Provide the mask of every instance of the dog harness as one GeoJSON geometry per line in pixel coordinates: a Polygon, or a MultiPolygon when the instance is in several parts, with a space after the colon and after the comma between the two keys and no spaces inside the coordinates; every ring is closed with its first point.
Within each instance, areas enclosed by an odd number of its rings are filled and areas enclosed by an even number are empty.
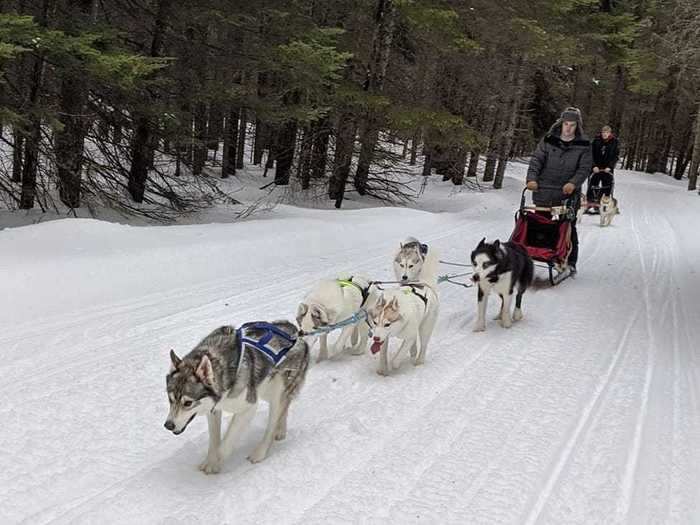
{"type": "Polygon", "coordinates": [[[250,322],[243,325],[237,329],[237,336],[240,342],[241,358],[246,345],[258,351],[276,366],[285,359],[287,354],[295,344],[297,339],[275,325],[267,322],[250,322]],[[278,349],[272,347],[267,344],[275,337],[285,342],[282,348],[278,349]],[[246,334],[251,330],[262,331],[262,335],[258,337],[246,334]]]}
{"type": "Polygon", "coordinates": [[[428,306],[428,299],[427,295],[422,295],[416,291],[416,288],[421,289],[423,288],[423,285],[417,284],[406,284],[401,286],[401,288],[404,288],[404,294],[412,294],[416,296],[422,300],[425,306],[426,310],[428,306]]]}
{"type": "Polygon", "coordinates": [[[360,291],[362,298],[362,302],[360,306],[363,307],[365,304],[369,296],[369,288],[364,288],[357,283],[353,281],[353,277],[348,278],[347,280],[343,279],[338,279],[338,282],[341,287],[353,287],[360,291]]]}

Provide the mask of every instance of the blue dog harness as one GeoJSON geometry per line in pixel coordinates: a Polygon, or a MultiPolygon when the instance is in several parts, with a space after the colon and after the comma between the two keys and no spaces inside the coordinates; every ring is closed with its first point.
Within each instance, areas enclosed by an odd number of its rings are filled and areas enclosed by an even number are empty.
{"type": "Polygon", "coordinates": [[[237,336],[240,342],[241,348],[241,359],[245,345],[253,348],[259,352],[276,366],[282,362],[286,357],[287,353],[293,348],[297,340],[297,336],[292,336],[275,325],[267,322],[251,322],[242,325],[237,331],[237,336]],[[282,340],[286,343],[279,349],[273,348],[267,344],[275,337],[282,340]],[[261,336],[257,337],[245,334],[249,330],[263,331],[261,336]]]}

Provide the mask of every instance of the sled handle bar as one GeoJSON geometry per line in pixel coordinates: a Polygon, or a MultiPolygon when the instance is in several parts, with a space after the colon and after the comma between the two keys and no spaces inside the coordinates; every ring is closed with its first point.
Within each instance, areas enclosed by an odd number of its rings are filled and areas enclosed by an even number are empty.
{"type": "MultiPolygon", "coordinates": [[[[519,210],[521,214],[524,210],[537,211],[551,211],[553,207],[536,206],[526,206],[525,203],[526,199],[525,196],[527,191],[538,191],[536,190],[530,190],[526,187],[522,190],[520,206],[519,210]]],[[[575,201],[573,199],[575,194],[567,195],[562,192],[562,202],[561,206],[563,206],[567,209],[574,209],[574,205],[575,201]]],[[[559,189],[555,187],[553,187],[544,187],[541,189],[559,189]]]]}

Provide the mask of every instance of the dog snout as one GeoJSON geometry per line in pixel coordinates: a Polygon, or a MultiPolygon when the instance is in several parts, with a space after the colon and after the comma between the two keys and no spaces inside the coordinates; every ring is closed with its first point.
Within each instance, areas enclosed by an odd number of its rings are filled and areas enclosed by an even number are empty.
{"type": "Polygon", "coordinates": [[[374,336],[373,339],[374,342],[381,342],[381,338],[377,336],[374,336]]]}
{"type": "Polygon", "coordinates": [[[479,275],[480,274],[473,274],[472,277],[472,281],[474,282],[478,282],[480,278],[479,275]]]}
{"type": "Polygon", "coordinates": [[[404,281],[408,280],[408,276],[406,275],[402,275],[401,279],[404,281]]]}
{"type": "Polygon", "coordinates": [[[165,420],[167,421],[164,424],[164,426],[167,430],[172,431],[175,429],[175,425],[173,421],[169,420],[165,420]]]}

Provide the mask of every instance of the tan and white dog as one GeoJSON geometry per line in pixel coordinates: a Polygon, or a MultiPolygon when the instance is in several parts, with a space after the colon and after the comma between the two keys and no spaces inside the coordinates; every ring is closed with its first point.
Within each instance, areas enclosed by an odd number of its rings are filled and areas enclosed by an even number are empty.
{"type": "Polygon", "coordinates": [[[384,291],[373,308],[369,312],[373,335],[371,349],[372,354],[380,353],[380,362],[376,373],[385,376],[389,374],[389,338],[403,339],[401,345],[391,360],[392,368],[397,369],[400,364],[399,359],[404,350],[408,349],[414,365],[418,366],[424,363],[427,349],[439,312],[439,297],[432,286],[421,284],[411,284],[384,291]]]}
{"type": "Polygon", "coordinates": [[[600,210],[600,226],[602,227],[610,225],[614,216],[618,213],[618,207],[617,200],[613,197],[606,195],[601,196],[599,212],[600,210]]]}
{"type": "MultiPolygon", "coordinates": [[[[369,279],[361,276],[345,276],[335,279],[324,279],[315,286],[298,306],[296,318],[299,328],[304,332],[311,332],[321,327],[336,323],[344,320],[359,312],[360,308],[369,308],[376,302],[378,295],[376,287],[371,285],[369,279]]],[[[356,324],[347,326],[342,329],[333,349],[335,353],[342,352],[350,341],[353,355],[361,355],[367,347],[369,329],[366,322],[362,321],[356,324]]],[[[317,337],[320,341],[320,349],[317,361],[328,359],[329,355],[327,334],[322,334],[317,337]]]]}

